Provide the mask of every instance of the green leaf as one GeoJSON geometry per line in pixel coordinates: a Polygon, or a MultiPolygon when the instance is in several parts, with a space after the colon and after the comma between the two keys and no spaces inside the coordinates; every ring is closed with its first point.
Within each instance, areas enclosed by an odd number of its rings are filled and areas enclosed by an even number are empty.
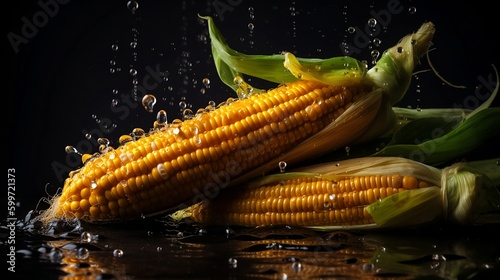
{"type": "Polygon", "coordinates": [[[372,216],[378,227],[402,227],[425,224],[436,220],[443,214],[443,210],[441,194],[441,189],[438,187],[429,187],[413,190],[409,190],[394,194],[381,200],[381,201],[370,204],[367,208],[368,213],[372,216]]]}
{"type": "Polygon", "coordinates": [[[463,118],[458,116],[454,116],[446,118],[442,117],[429,117],[429,118],[413,120],[394,133],[393,137],[391,141],[388,145],[407,144],[413,144],[442,136],[445,134],[450,132],[458,125],[463,121],[463,118]]]}
{"type": "MultiPolygon", "coordinates": [[[[390,144],[372,156],[400,156],[428,164],[435,165],[443,163],[457,157],[463,156],[488,140],[500,135],[500,107],[488,108],[479,111],[467,119],[451,131],[441,136],[421,143],[410,144],[403,141],[400,145],[396,140],[394,144],[390,144]]],[[[401,135],[400,140],[404,139],[407,140],[419,134],[419,130],[414,133],[408,132],[408,128],[406,133],[412,136],[401,135]]],[[[446,126],[434,128],[439,134],[446,130],[446,126]]],[[[409,123],[411,129],[413,122],[409,123]]],[[[436,120],[429,120],[430,123],[436,120]]]]}
{"type": "Polygon", "coordinates": [[[223,82],[237,92],[239,86],[233,82],[236,77],[246,75],[254,77],[279,84],[289,82],[297,81],[299,76],[308,77],[312,77],[325,83],[330,84],[344,80],[350,81],[354,80],[358,82],[363,78],[367,68],[364,64],[353,58],[345,56],[325,59],[313,58],[294,58],[289,52],[289,66],[294,72],[289,71],[284,65],[286,59],[285,53],[266,55],[250,55],[239,52],[229,47],[224,38],[216,26],[212,18],[207,16],[199,16],[203,19],[207,20],[211,43],[212,53],[217,71],[219,76],[223,82]]]}

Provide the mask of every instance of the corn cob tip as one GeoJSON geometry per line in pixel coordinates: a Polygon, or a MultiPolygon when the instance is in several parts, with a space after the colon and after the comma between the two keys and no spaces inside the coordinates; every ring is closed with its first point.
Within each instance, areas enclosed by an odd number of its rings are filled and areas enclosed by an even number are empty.
{"type": "Polygon", "coordinates": [[[427,53],[435,32],[435,25],[431,22],[425,22],[416,32],[406,35],[396,44],[392,47],[386,50],[377,62],[375,66],[368,70],[365,81],[368,83],[383,89],[388,97],[392,105],[396,104],[405,94],[410,84],[415,66],[419,64],[420,58],[427,53]]]}
{"type": "MultiPolygon", "coordinates": [[[[52,197],[47,200],[49,207],[46,209],[41,211],[39,215],[35,217],[34,217],[33,221],[40,222],[45,226],[54,221],[58,219],[58,217],[57,213],[60,209],[60,206],[59,195],[57,195],[52,197]]],[[[64,217],[63,220],[64,220],[68,219],[64,217]]]]}

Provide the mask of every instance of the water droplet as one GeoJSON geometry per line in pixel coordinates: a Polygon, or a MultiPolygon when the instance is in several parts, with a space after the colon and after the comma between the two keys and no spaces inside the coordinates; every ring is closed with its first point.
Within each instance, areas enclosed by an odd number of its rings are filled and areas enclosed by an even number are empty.
{"type": "Polygon", "coordinates": [[[48,255],[51,262],[55,263],[59,263],[64,257],[64,255],[63,253],[60,249],[56,248],[52,248],[48,255]]]}
{"type": "Polygon", "coordinates": [[[167,114],[165,110],[161,110],[157,113],[156,120],[159,123],[157,124],[163,125],[167,124],[168,120],[167,118],[167,114]]]}
{"type": "Polygon", "coordinates": [[[133,13],[131,14],[135,14],[135,13],[139,6],[138,2],[134,1],[128,1],[127,4],[127,8],[133,13]]]}
{"type": "Polygon", "coordinates": [[[345,147],[346,155],[349,156],[350,151],[350,147],[348,146],[345,147]]]}
{"type": "Polygon", "coordinates": [[[187,120],[192,119],[195,115],[193,111],[191,109],[187,108],[182,111],[183,120],[187,120]]]}
{"type": "Polygon", "coordinates": [[[205,87],[209,87],[210,83],[210,79],[208,78],[204,78],[202,81],[205,86],[205,87]]]}
{"type": "Polygon", "coordinates": [[[380,46],[382,42],[381,39],[378,38],[374,38],[373,41],[372,41],[375,46],[378,47],[380,46]]]}
{"type": "Polygon", "coordinates": [[[371,263],[366,263],[361,265],[361,270],[365,271],[366,272],[371,272],[375,269],[375,265],[371,263]]]}
{"type": "Polygon", "coordinates": [[[351,34],[355,33],[356,32],[356,28],[352,26],[350,26],[349,28],[348,26],[347,32],[351,34]]]}
{"type": "Polygon", "coordinates": [[[255,28],[254,24],[253,23],[249,23],[248,26],[249,29],[252,30],[255,28]]]}
{"type": "Polygon", "coordinates": [[[99,150],[102,153],[107,153],[109,151],[109,147],[110,143],[109,139],[105,138],[98,138],[99,150]]]}
{"type": "Polygon", "coordinates": [[[160,246],[159,245],[156,249],[156,250],[158,253],[162,251],[164,249],[160,246]]]}
{"type": "Polygon", "coordinates": [[[377,20],[374,18],[370,18],[367,23],[369,27],[374,28],[377,24],[377,20]]]}
{"type": "Polygon", "coordinates": [[[433,254],[432,256],[432,260],[442,261],[446,261],[446,257],[444,255],[440,254],[433,254]]]}
{"type": "Polygon", "coordinates": [[[187,103],[184,101],[180,101],[179,104],[180,109],[183,110],[187,108],[187,103]]]}
{"type": "Polygon", "coordinates": [[[408,12],[411,14],[415,14],[416,12],[416,7],[412,6],[408,8],[408,12]]]}
{"type": "Polygon", "coordinates": [[[111,44],[111,48],[113,51],[117,51],[119,49],[118,45],[114,44],[112,46],[111,44]]]}
{"type": "Polygon", "coordinates": [[[121,249],[115,249],[113,252],[113,256],[116,257],[121,257],[125,254],[124,253],[121,249]]]}
{"type": "Polygon", "coordinates": [[[292,267],[292,271],[296,272],[297,273],[302,271],[302,264],[299,262],[293,262],[291,266],[292,267]]]}
{"type": "Polygon", "coordinates": [[[182,124],[182,120],[178,119],[174,119],[172,122],[171,126],[172,128],[172,132],[177,135],[178,134],[181,132],[180,128],[182,124]]]}
{"type": "Polygon", "coordinates": [[[225,230],[225,234],[226,238],[228,238],[232,235],[234,234],[234,230],[229,228],[226,228],[225,230]]]}
{"type": "Polygon", "coordinates": [[[129,71],[129,72],[132,76],[136,76],[137,74],[137,70],[133,68],[132,67],[129,71]]]}
{"type": "Polygon", "coordinates": [[[87,248],[81,247],[76,250],[76,257],[81,260],[87,259],[89,256],[89,250],[87,248]]]}
{"type": "Polygon", "coordinates": [[[278,164],[280,171],[281,172],[285,172],[285,171],[287,164],[285,161],[280,161],[278,164]]]}
{"type": "Polygon", "coordinates": [[[240,76],[236,76],[233,80],[233,83],[236,85],[238,85],[242,83],[243,81],[243,80],[240,76]]]}
{"type": "Polygon", "coordinates": [[[371,51],[372,63],[375,64],[376,64],[378,58],[380,54],[381,53],[377,50],[373,50],[371,51]]]}
{"type": "Polygon", "coordinates": [[[229,258],[228,261],[229,265],[233,268],[236,268],[237,266],[238,261],[237,260],[236,258],[229,258]]]}
{"type": "Polygon", "coordinates": [[[79,153],[77,149],[73,146],[67,146],[65,147],[65,151],[67,154],[71,154],[74,153],[80,155],[82,154],[80,153],[79,153]]]}
{"type": "Polygon", "coordinates": [[[126,143],[130,141],[134,141],[133,140],[132,136],[128,135],[123,135],[119,137],[119,143],[120,145],[124,145],[126,143]]]}
{"type": "Polygon", "coordinates": [[[402,47],[398,47],[397,50],[398,53],[402,53],[403,52],[403,48],[402,47]]]}
{"type": "Polygon", "coordinates": [[[90,243],[92,240],[92,234],[86,231],[85,231],[81,233],[80,238],[80,243],[90,243]]]}
{"type": "Polygon", "coordinates": [[[156,103],[156,98],[154,95],[150,94],[146,94],[142,99],[142,104],[145,109],[149,112],[153,112],[154,110],[154,106],[156,103]]]}
{"type": "Polygon", "coordinates": [[[132,41],[131,43],[130,41],[130,47],[132,48],[136,48],[137,46],[137,42],[136,41],[132,41]]]}
{"type": "Polygon", "coordinates": [[[131,133],[131,137],[132,136],[134,140],[136,140],[145,136],[145,131],[141,128],[134,128],[131,133]]]}

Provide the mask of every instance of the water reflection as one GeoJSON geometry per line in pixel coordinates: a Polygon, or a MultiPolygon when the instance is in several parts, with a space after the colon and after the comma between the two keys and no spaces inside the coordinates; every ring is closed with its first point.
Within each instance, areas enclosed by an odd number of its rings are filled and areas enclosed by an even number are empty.
{"type": "MultiPolygon", "coordinates": [[[[350,231],[320,232],[307,229],[286,227],[244,228],[202,227],[163,220],[147,220],[128,224],[100,225],[81,224],[77,231],[53,231],[49,234],[39,234],[31,227],[19,228],[16,237],[16,274],[34,278],[55,279],[104,279],[199,278],[236,279],[246,278],[261,279],[394,279],[488,279],[500,273],[500,245],[498,241],[499,225],[485,225],[468,228],[438,227],[409,230],[360,232],[350,231]]],[[[4,222],[2,227],[2,241],[7,233],[4,222]]]]}

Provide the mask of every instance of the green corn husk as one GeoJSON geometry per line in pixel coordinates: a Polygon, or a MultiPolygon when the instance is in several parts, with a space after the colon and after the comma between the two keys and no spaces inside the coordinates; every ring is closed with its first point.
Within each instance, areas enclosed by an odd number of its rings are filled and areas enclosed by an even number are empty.
{"type": "MultiPolygon", "coordinates": [[[[340,83],[344,84],[359,83],[366,73],[366,65],[351,57],[345,56],[326,59],[308,58],[295,58],[289,53],[284,53],[269,55],[250,55],[239,52],[229,47],[211,17],[199,16],[203,19],[207,21],[211,44],[213,59],[220,79],[228,86],[238,93],[239,97],[245,97],[239,90],[239,84],[234,82],[236,78],[246,75],[254,77],[279,84],[296,81],[298,80],[301,72],[306,73],[310,73],[312,68],[316,80],[329,81],[326,83],[340,83]],[[285,59],[288,59],[291,68],[296,69],[293,72],[284,67],[285,59]]],[[[310,75],[304,74],[302,78],[311,78],[310,75]]],[[[255,93],[260,89],[252,88],[255,93]]]]}
{"type": "Polygon", "coordinates": [[[404,123],[387,134],[393,133],[392,140],[382,149],[371,156],[401,156],[429,164],[434,165],[442,164],[452,159],[465,155],[483,143],[500,135],[500,107],[490,107],[498,92],[500,84],[498,73],[493,65],[496,74],[497,84],[490,97],[482,104],[474,110],[445,108],[441,109],[421,110],[417,111],[399,108],[393,108],[400,120],[404,119],[404,123]],[[431,138],[419,139],[423,134],[431,138]]]}
{"type": "Polygon", "coordinates": [[[445,133],[454,122],[449,122],[439,126],[429,124],[433,122],[443,123],[438,119],[425,119],[409,123],[395,134],[391,142],[385,147],[379,151],[373,154],[373,156],[400,156],[412,159],[432,165],[438,165],[467,154],[471,151],[490,139],[500,136],[500,108],[487,108],[466,119],[450,131],[445,133]],[[434,127],[435,133],[445,134],[438,137],[417,143],[421,127],[428,128],[434,127]]]}
{"type": "Polygon", "coordinates": [[[328,161],[367,156],[396,156],[408,158],[427,164],[437,166],[442,165],[466,155],[484,143],[500,136],[500,107],[489,107],[496,97],[500,84],[497,70],[493,65],[497,79],[497,84],[489,98],[482,104],[474,110],[455,108],[434,108],[417,110],[397,107],[392,108],[397,118],[397,122],[395,126],[377,139],[369,143],[351,146],[349,155],[342,151],[336,151],[322,158],[321,161],[328,161]]]}

